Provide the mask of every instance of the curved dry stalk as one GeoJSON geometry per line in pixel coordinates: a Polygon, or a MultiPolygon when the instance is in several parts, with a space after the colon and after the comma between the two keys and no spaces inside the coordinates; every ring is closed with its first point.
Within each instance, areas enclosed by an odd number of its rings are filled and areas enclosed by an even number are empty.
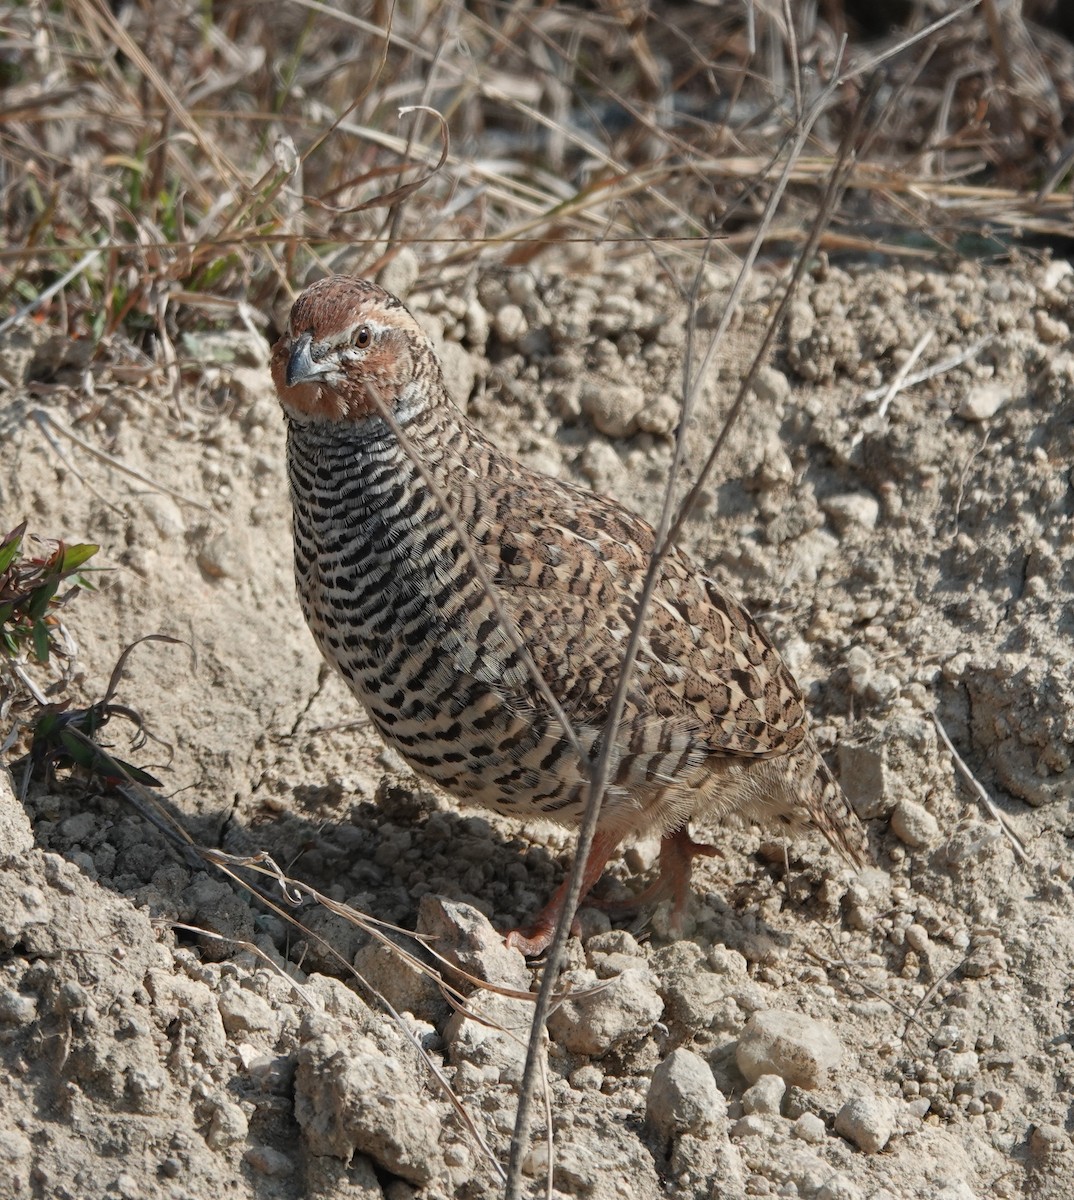
{"type": "MultiPolygon", "coordinates": [[[[599,822],[600,804],[609,774],[615,734],[619,725],[641,641],[647,607],[658,582],[661,566],[691,508],[697,501],[773,341],[804,269],[805,253],[790,282],[736,398],[727,413],[697,482],[688,492],[673,520],[674,488],[684,449],[688,415],[704,374],[726,332],[759,249],[764,226],[770,222],[783,195],[782,187],[772,191],[757,239],[740,272],[720,323],[713,334],[700,368],[694,373],[688,357],[684,364],[683,416],[677,433],[676,450],[656,531],[655,545],[637,607],[630,638],[621,663],[619,680],[601,743],[601,752],[593,766],[590,796],[576,844],[575,858],[565,903],[545,963],[513,1134],[506,1200],[516,1200],[520,1196],[522,1163],[528,1145],[533,1093],[541,1035],[549,1009],[551,994],[580,896],[584,865],[599,822]]],[[[856,129],[852,124],[833,173],[833,182],[814,221],[814,242],[831,217],[842,164],[849,158],[856,129]]],[[[789,152],[784,179],[797,154],[801,153],[814,123],[823,114],[835,90],[830,84],[814,101],[789,152]]]]}
{"type": "MultiPolygon", "coordinates": [[[[506,1179],[504,1169],[440,1067],[422,1045],[399,1011],[322,935],[308,928],[291,910],[307,898],[351,921],[406,962],[436,981],[450,1003],[465,1007],[467,998],[438,971],[404,949],[384,934],[384,929],[415,939],[415,934],[330,899],[303,882],[289,878],[267,853],[241,857],[199,845],[170,813],[152,790],[128,778],[128,783],[118,785],[116,790],[171,841],[196,865],[215,867],[241,888],[256,896],[272,913],[296,928],[356,981],[391,1018],[437,1082],[443,1094],[499,1179],[506,1179]],[[256,887],[236,872],[245,868],[275,880],[283,900],[274,900],[265,889],[256,887]]],[[[478,986],[521,1000],[533,1000],[532,994],[503,989],[466,973],[449,963],[450,970],[478,986]]],[[[253,950],[279,972],[281,968],[254,945],[179,923],[168,923],[253,950]]],[[[308,1004],[309,998],[293,979],[288,981],[308,1004]]],[[[495,1026],[501,1033],[510,1034],[508,1030],[495,1026]]]]}
{"type": "Polygon", "coordinates": [[[159,492],[170,496],[179,502],[200,510],[210,513],[214,511],[210,506],[190,498],[130,466],[114,456],[96,447],[65,426],[45,410],[36,409],[31,411],[30,416],[46,436],[48,427],[56,431],[100,461],[159,492]]]}
{"type": "Polygon", "coordinates": [[[1021,838],[1010,822],[992,800],[987,791],[976,778],[955,748],[944,726],[935,712],[932,712],[932,720],[954,763],[959,772],[975,792],[982,804],[997,823],[1011,845],[1017,858],[1024,864],[1029,864],[1031,859],[1021,838]]]}

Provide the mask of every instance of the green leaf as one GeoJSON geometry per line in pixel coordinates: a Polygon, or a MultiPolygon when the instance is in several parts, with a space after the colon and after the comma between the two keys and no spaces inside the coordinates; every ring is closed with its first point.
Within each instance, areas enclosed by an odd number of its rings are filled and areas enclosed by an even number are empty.
{"type": "Polygon", "coordinates": [[[22,542],[22,537],[21,533],[16,533],[10,540],[0,545],[0,572],[5,571],[11,564],[18,553],[22,542]]]}
{"type": "Polygon", "coordinates": [[[90,558],[98,552],[99,546],[92,544],[75,544],[64,547],[59,569],[63,575],[67,575],[75,571],[90,558]]]}
{"type": "Polygon", "coordinates": [[[59,735],[59,741],[62,747],[62,752],[74,763],[91,770],[98,769],[101,752],[93,743],[83,739],[72,729],[61,729],[59,735]]]}
{"type": "Polygon", "coordinates": [[[32,636],[35,656],[40,664],[47,664],[49,660],[50,644],[49,632],[47,627],[42,621],[36,621],[33,627],[32,636]]]}
{"type": "Polygon", "coordinates": [[[113,758],[112,762],[122,768],[136,782],[145,786],[157,788],[163,787],[162,783],[146,771],[118,758],[113,758]]]}
{"type": "Polygon", "coordinates": [[[38,620],[47,612],[49,604],[57,589],[60,581],[56,578],[39,586],[34,592],[25,610],[26,614],[33,620],[38,620]]]}

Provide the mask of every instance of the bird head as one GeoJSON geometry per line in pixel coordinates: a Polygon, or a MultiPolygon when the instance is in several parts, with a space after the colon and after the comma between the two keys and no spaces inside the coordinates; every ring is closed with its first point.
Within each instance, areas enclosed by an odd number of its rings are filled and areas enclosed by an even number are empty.
{"type": "Polygon", "coordinates": [[[429,340],[400,300],[374,283],[341,275],[323,278],[306,289],[293,304],[286,330],[272,349],[271,372],[281,405],[290,418],[303,422],[357,422],[378,414],[378,399],[401,416],[435,391],[421,384],[439,380],[439,368],[429,340]]]}

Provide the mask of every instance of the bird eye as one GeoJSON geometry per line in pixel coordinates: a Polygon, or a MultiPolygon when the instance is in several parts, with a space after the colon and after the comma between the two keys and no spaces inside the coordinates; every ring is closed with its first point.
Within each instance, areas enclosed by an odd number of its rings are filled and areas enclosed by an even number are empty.
{"type": "Polygon", "coordinates": [[[362,349],[366,348],[371,344],[373,337],[371,328],[364,324],[359,326],[354,335],[353,341],[355,346],[362,349]]]}

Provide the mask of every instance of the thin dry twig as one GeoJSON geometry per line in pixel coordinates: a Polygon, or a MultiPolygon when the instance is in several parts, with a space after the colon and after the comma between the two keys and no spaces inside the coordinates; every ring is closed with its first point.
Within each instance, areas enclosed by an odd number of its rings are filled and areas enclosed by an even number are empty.
{"type": "Polygon", "coordinates": [[[980,801],[999,826],[1009,841],[1018,859],[1028,865],[1031,859],[1021,838],[1008,819],[997,807],[982,784],[975,777],[954,746],[937,714],[932,712],[932,719],[956,767],[977,795],[980,801]]]}
{"type": "MultiPolygon", "coordinates": [[[[901,386],[906,389],[937,377],[969,362],[994,340],[993,335],[987,335],[971,344],[955,354],[933,364],[919,372],[906,375],[901,381],[901,386]]],[[[868,402],[874,402],[882,398],[890,388],[890,384],[864,393],[862,398],[868,402]]]]}
{"type": "MultiPolygon", "coordinates": [[[[568,891],[544,967],[512,1139],[506,1200],[516,1200],[521,1193],[522,1164],[529,1142],[533,1092],[542,1037],[552,992],[581,892],[583,871],[596,831],[618,729],[631,680],[633,666],[640,647],[647,607],[658,582],[661,566],[683,522],[696,501],[737,416],[780,325],[802,271],[793,274],[782,304],[774,315],[765,338],[737,398],[726,415],[698,481],[681,504],[676,517],[672,519],[674,495],[670,488],[665,494],[652,555],[638,603],[597,760],[592,767],[589,799],[577,841],[568,891]]],[[[824,111],[832,93],[826,88],[812,105],[794,144],[788,152],[788,162],[802,149],[811,127],[824,111]]],[[[726,313],[714,334],[702,366],[684,392],[683,405],[688,405],[717,343],[731,319],[726,313]]],[[[817,231],[827,223],[837,189],[835,181],[842,173],[837,169],[814,226],[817,231]]],[[[729,309],[744,286],[743,276],[752,267],[753,257],[748,256],[729,302],[729,309]]],[[[837,167],[848,158],[856,127],[851,127],[837,167]]],[[[768,210],[774,212],[783,192],[774,191],[768,210]]],[[[686,422],[680,422],[677,441],[685,440],[686,422]]],[[[684,367],[689,381],[691,363],[684,367]]]]}
{"type": "Polygon", "coordinates": [[[878,419],[882,420],[886,419],[887,413],[894,398],[904,386],[907,378],[916,363],[933,338],[936,330],[929,328],[917,341],[899,368],[881,399],[876,415],[878,419]]]}
{"type": "Polygon", "coordinates": [[[154,490],[168,495],[182,503],[206,512],[213,512],[211,506],[192,499],[130,466],[80,437],[44,410],[36,409],[31,412],[31,417],[47,436],[47,429],[51,429],[62,435],[94,457],[126,475],[148,486],[154,490]]]}

